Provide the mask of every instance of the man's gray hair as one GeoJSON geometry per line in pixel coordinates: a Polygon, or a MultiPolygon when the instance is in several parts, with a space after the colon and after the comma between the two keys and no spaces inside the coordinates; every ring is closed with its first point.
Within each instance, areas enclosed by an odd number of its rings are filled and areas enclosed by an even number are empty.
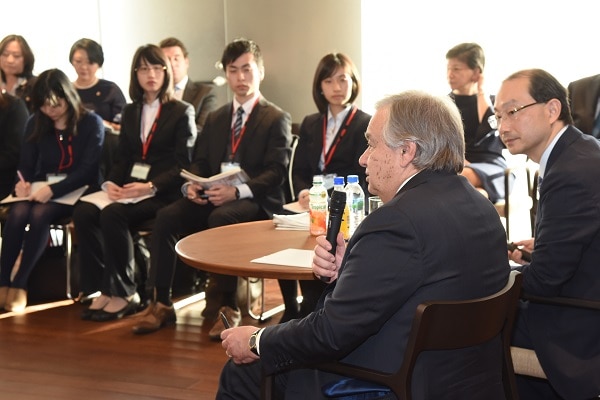
{"type": "Polygon", "coordinates": [[[465,153],[464,130],[461,115],[453,101],[447,96],[436,96],[420,91],[411,90],[387,97],[376,103],[376,110],[389,109],[388,121],[383,130],[383,139],[390,148],[396,148],[410,141],[415,143],[417,148],[413,164],[418,169],[442,170],[459,173],[463,170],[465,153]]]}

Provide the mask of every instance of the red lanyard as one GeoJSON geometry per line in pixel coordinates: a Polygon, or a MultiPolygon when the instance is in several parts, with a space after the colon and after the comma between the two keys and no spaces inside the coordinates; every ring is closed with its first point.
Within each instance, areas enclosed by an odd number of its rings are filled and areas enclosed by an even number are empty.
{"type": "MultiPolygon", "coordinates": [[[[257,98],[253,105],[249,115],[242,127],[236,141],[235,134],[233,127],[232,126],[231,133],[231,151],[230,160],[233,160],[246,129],[246,126],[251,115],[255,107],[258,103],[260,98],[257,98]]],[[[235,111],[234,114],[236,114],[235,111]]]]}
{"type": "Polygon", "coordinates": [[[148,150],[153,137],[153,135],[156,129],[158,120],[159,119],[162,107],[162,105],[160,102],[158,110],[150,131],[147,137],[145,142],[142,143],[143,146],[142,151],[142,160],[145,161],[148,150]]]}
{"type": "Polygon", "coordinates": [[[60,149],[61,153],[61,159],[58,168],[58,172],[59,172],[72,166],[73,162],[72,135],[69,135],[67,139],[68,142],[67,147],[67,151],[69,159],[65,165],[65,159],[66,155],[65,150],[63,146],[63,135],[58,132],[60,131],[55,130],[56,139],[60,149]]]}
{"type": "Polygon", "coordinates": [[[325,169],[330,162],[336,150],[337,146],[347,131],[347,129],[356,113],[358,107],[352,107],[351,112],[347,116],[345,122],[336,135],[333,142],[328,151],[326,151],[326,140],[327,118],[328,117],[324,116],[323,129],[323,153],[325,169]]]}

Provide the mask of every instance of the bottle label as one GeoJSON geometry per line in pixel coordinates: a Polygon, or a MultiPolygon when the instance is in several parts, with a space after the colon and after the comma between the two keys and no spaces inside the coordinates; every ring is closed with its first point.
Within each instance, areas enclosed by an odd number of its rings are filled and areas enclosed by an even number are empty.
{"type": "Polygon", "coordinates": [[[327,215],[327,209],[320,210],[316,209],[310,209],[310,234],[316,236],[323,235],[326,233],[327,215]]]}

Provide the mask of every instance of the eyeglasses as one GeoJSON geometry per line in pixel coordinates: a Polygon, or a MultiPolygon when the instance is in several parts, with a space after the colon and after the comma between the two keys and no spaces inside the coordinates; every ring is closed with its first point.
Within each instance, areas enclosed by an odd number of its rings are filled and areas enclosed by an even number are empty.
{"type": "Polygon", "coordinates": [[[166,71],[166,66],[158,65],[154,65],[150,66],[141,66],[135,69],[135,71],[141,74],[146,75],[151,71],[157,74],[163,71],[166,71]]]}
{"type": "Polygon", "coordinates": [[[529,107],[539,104],[544,104],[547,102],[534,102],[520,107],[516,107],[507,111],[503,115],[500,113],[493,115],[488,118],[488,123],[492,129],[498,129],[503,119],[510,121],[515,121],[517,118],[517,113],[529,107]]]}

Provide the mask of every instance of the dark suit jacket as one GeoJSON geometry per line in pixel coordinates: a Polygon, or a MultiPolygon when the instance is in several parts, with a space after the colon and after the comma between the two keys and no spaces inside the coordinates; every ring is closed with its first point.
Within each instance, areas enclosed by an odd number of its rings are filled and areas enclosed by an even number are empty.
{"type": "Polygon", "coordinates": [[[358,160],[367,147],[367,142],[364,135],[371,117],[372,116],[358,109],[348,128],[346,133],[338,145],[325,171],[320,171],[319,162],[323,149],[323,125],[326,114],[313,114],[304,118],[300,127],[299,140],[294,159],[293,170],[293,182],[296,195],[303,189],[309,189],[312,185],[313,175],[336,173],[339,177],[354,174],[359,176],[359,180],[366,194],[365,168],[359,165],[358,160]]]}
{"type": "Polygon", "coordinates": [[[194,82],[188,79],[188,81],[184,89],[182,100],[193,105],[195,110],[197,133],[200,134],[204,126],[208,114],[216,108],[216,96],[213,91],[214,87],[212,84],[207,84],[198,82],[194,82]]]}
{"type": "MultiPolygon", "coordinates": [[[[524,293],[541,296],[562,296],[600,301],[600,143],[593,137],[586,135],[570,125],[550,153],[541,187],[536,222],[535,246],[532,263],[522,268],[524,293]]],[[[529,303],[524,311],[534,349],[552,386],[566,399],[581,399],[600,395],[600,314],[596,311],[585,311],[567,307],[560,307],[529,303]]]]}
{"type": "Polygon", "coordinates": [[[13,191],[17,178],[16,176],[17,166],[19,159],[21,144],[24,134],[25,127],[28,117],[28,112],[25,103],[20,99],[7,94],[1,94],[0,103],[5,105],[0,107],[0,199],[4,198],[13,191]]]}
{"type": "MultiPolygon", "coordinates": [[[[152,165],[146,181],[151,181],[157,189],[157,196],[170,200],[175,200],[181,197],[180,187],[184,181],[179,175],[182,168],[189,168],[189,155],[187,147],[187,142],[189,138],[195,135],[196,128],[194,118],[194,111],[192,106],[180,101],[174,100],[163,104],[158,121],[147,155],[145,163],[152,165]]],[[[143,163],[142,156],[142,143],[140,135],[142,104],[138,102],[126,105],[123,110],[121,129],[119,137],[118,151],[116,163],[111,169],[107,179],[119,185],[135,181],[131,176],[132,167],[136,162],[143,163]]]]}
{"type": "MultiPolygon", "coordinates": [[[[261,97],[259,101],[248,118],[245,132],[242,138],[237,151],[240,162],[240,166],[248,175],[250,179],[247,184],[252,192],[254,200],[259,203],[265,212],[270,216],[281,209],[284,199],[282,186],[286,175],[289,161],[291,138],[291,119],[289,113],[283,111],[272,103],[261,97]]],[[[209,114],[203,132],[198,139],[194,159],[190,168],[197,175],[207,177],[217,174],[221,172],[221,163],[228,160],[228,144],[231,140],[232,108],[232,102],[209,114]]]]}
{"type": "MultiPolygon", "coordinates": [[[[393,199],[366,217],[348,243],[338,280],[327,287],[317,310],[303,319],[265,328],[259,343],[262,364],[267,374],[326,360],[342,360],[349,363],[388,372],[397,369],[401,363],[417,305],[427,300],[471,299],[495,293],[506,284],[510,270],[506,250],[506,235],[497,213],[491,203],[477,192],[464,177],[444,172],[422,171],[411,179],[393,199]]],[[[447,398],[452,385],[463,386],[468,380],[473,385],[458,398],[504,399],[501,381],[501,353],[498,341],[464,351],[437,352],[432,356],[422,355],[413,382],[414,398],[447,398]]],[[[304,387],[305,398],[317,398],[318,389],[307,391],[312,382],[303,381],[300,387],[304,387]]],[[[290,375],[290,388],[296,384],[290,375]]]]}
{"type": "Polygon", "coordinates": [[[584,133],[591,134],[594,126],[596,109],[600,95],[600,74],[588,77],[569,83],[568,90],[570,103],[570,107],[574,122],[574,125],[584,133]]]}

